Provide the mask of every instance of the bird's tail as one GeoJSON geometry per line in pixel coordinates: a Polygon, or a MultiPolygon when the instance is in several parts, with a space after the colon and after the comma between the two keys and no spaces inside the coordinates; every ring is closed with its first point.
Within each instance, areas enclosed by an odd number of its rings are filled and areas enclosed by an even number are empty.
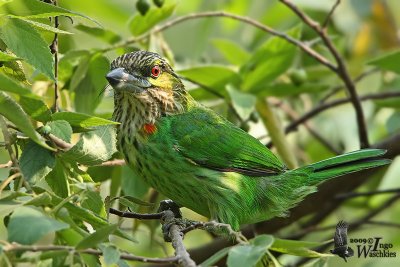
{"type": "Polygon", "coordinates": [[[309,173],[307,180],[307,185],[315,185],[326,180],[347,174],[360,171],[366,169],[377,167],[389,164],[392,160],[379,158],[386,153],[386,150],[380,149],[363,149],[361,150],[355,151],[334,157],[325,160],[294,170],[295,171],[305,171],[309,173]]]}

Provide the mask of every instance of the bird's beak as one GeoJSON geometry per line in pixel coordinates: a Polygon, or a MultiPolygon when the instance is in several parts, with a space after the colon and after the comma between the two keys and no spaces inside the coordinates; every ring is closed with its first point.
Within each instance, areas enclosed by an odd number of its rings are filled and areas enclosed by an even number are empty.
{"type": "Polygon", "coordinates": [[[134,93],[141,93],[147,88],[151,87],[151,83],[147,80],[137,75],[133,75],[126,72],[124,68],[118,68],[111,70],[106,76],[106,78],[110,84],[115,90],[119,90],[126,91],[134,93]]]}

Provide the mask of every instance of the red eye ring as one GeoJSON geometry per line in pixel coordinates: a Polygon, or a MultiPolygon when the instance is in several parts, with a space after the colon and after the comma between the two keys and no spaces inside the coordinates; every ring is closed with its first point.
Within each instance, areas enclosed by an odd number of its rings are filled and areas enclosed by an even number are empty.
{"type": "Polygon", "coordinates": [[[157,78],[161,73],[161,70],[159,66],[157,65],[155,65],[151,70],[151,75],[153,78],[157,78]]]}

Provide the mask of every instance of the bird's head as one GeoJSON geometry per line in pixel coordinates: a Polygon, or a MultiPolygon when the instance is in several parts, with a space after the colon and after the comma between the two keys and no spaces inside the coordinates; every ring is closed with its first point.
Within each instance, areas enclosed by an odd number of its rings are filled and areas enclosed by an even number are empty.
{"type": "Polygon", "coordinates": [[[158,54],[146,51],[137,51],[120,56],[111,62],[111,71],[106,75],[106,78],[115,91],[115,95],[120,98],[129,98],[136,101],[140,101],[148,107],[158,106],[157,112],[166,113],[173,113],[175,109],[181,110],[187,100],[187,93],[181,81],[166,60],[159,56],[158,54]]]}

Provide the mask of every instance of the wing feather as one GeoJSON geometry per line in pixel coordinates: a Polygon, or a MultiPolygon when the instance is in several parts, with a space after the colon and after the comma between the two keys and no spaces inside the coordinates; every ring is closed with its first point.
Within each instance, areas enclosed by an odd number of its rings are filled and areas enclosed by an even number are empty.
{"type": "Polygon", "coordinates": [[[271,175],[283,172],[285,168],[284,164],[267,148],[262,144],[258,140],[214,112],[204,107],[197,106],[185,113],[168,117],[173,140],[174,139],[176,150],[189,160],[194,163],[210,169],[229,172],[235,172],[250,176],[262,176],[271,175]]]}

